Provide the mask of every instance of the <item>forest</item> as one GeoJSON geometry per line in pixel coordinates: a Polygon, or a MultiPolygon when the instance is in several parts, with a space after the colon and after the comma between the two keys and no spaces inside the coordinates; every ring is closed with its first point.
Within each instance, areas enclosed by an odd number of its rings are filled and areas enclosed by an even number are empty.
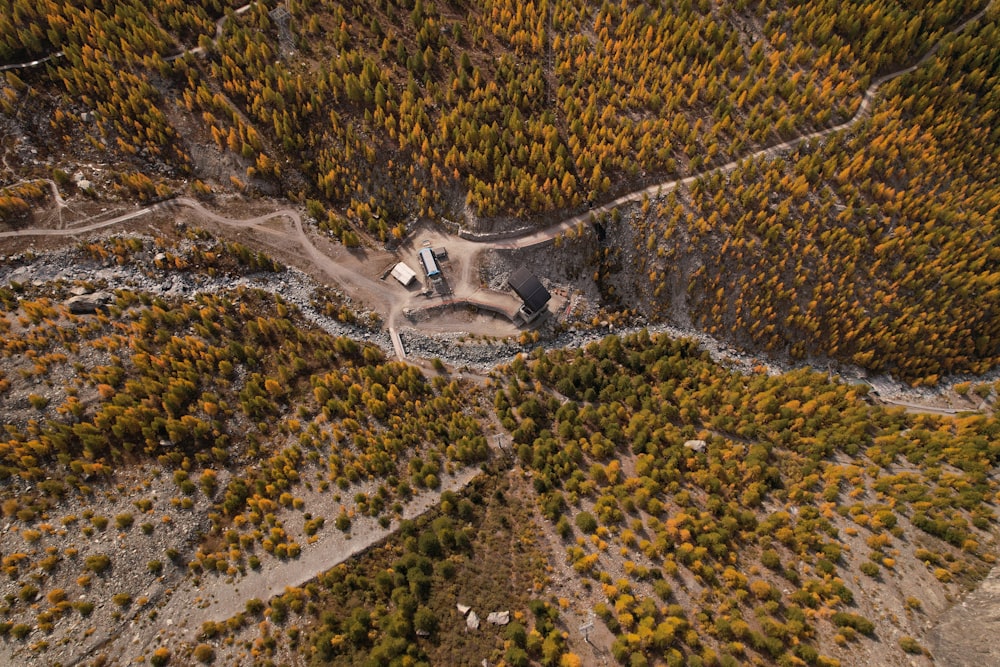
{"type": "MultiPolygon", "coordinates": [[[[275,294],[249,287],[179,299],[119,288],[103,312],[72,314],[57,293],[72,286],[15,283],[3,290],[4,367],[0,396],[8,421],[1,446],[2,512],[13,529],[3,538],[0,627],[5,648],[30,661],[49,662],[74,641],[86,641],[98,624],[154,623],[166,603],[155,587],[237,583],[278,563],[295,563],[311,544],[332,532],[347,536],[369,518],[393,532],[380,544],[275,596],[250,595],[234,616],[205,622],[185,641],[162,634],[135,654],[154,664],[452,664],[482,659],[505,665],[582,665],[598,655],[574,633],[573,618],[590,611],[606,633],[605,656],[625,665],[849,664],[874,645],[893,659],[925,654],[924,624],[941,610],[939,599],[975,585],[993,565],[1000,426],[991,413],[913,414],[871,402],[867,388],[808,368],[779,375],[737,372],[716,363],[692,341],[642,332],[604,338],[579,349],[528,350],[478,384],[387,359],[379,349],[319,331],[296,307],[275,294]],[[508,612],[509,623],[468,632],[455,604],[508,612]],[[437,490],[436,507],[412,520],[401,511],[415,494],[437,490]],[[463,489],[442,490],[442,480],[457,470],[481,464],[483,472],[463,489]],[[108,537],[134,545],[132,549],[108,550],[108,537]],[[508,443],[490,451],[494,428],[508,443]]],[[[78,243],[75,264],[235,278],[291,271],[257,252],[191,228],[176,240],[125,235],[78,243]]],[[[324,289],[327,314],[342,321],[364,321],[324,289]]],[[[994,386],[965,387],[992,401],[994,386]]]]}
{"type": "Polygon", "coordinates": [[[83,4],[48,1],[44,3],[11,2],[0,14],[0,64],[58,53],[65,54],[37,70],[8,70],[1,112],[20,121],[51,152],[81,146],[115,153],[121,163],[174,176],[141,184],[119,183],[132,197],[196,171],[193,146],[210,137],[220,150],[238,156],[246,171],[221,187],[271,180],[288,196],[322,198],[353,222],[384,239],[406,218],[403,205],[431,216],[468,208],[478,216],[535,215],[566,209],[621,191],[623,186],[693,173],[804,131],[833,125],[850,117],[871,78],[902,65],[901,54],[919,53],[955,23],[986,3],[872,3],[860,8],[834,3],[737,2],[599,3],[565,0],[516,3],[498,0],[474,6],[419,0],[383,0],[350,5],[329,1],[290,1],[291,18],[287,25],[271,17],[272,3],[254,3],[237,16],[225,2],[90,2],[83,4]],[[49,128],[21,116],[27,98],[47,108],[49,128]]]}
{"type": "MultiPolygon", "coordinates": [[[[443,377],[427,378],[414,366],[387,360],[380,349],[319,330],[277,294],[246,287],[181,299],[118,288],[107,307],[92,314],[75,314],[59,296],[84,285],[57,284],[50,290],[15,282],[0,291],[2,332],[0,404],[6,426],[0,448],[0,510],[18,528],[2,542],[4,602],[0,606],[0,637],[20,639],[35,631],[45,636],[76,618],[110,627],[153,605],[155,597],[135,590],[190,577],[236,580],[273,562],[292,561],[325,530],[349,534],[353,523],[369,516],[385,527],[398,520],[404,504],[421,491],[441,491],[441,479],[487,459],[488,449],[475,391],[443,377]],[[108,538],[135,542],[132,549],[106,550],[108,538]]],[[[285,272],[287,268],[243,246],[192,229],[182,240],[115,236],[102,242],[82,242],[74,249],[76,266],[137,266],[144,272],[238,276],[285,272]]],[[[320,291],[326,316],[355,323],[361,318],[320,291]]],[[[48,640],[31,642],[31,650],[44,658],[48,640]]]]}
{"type": "Polygon", "coordinates": [[[685,286],[693,307],[692,317],[710,333],[720,333],[798,359],[820,354],[877,372],[887,371],[918,384],[935,384],[942,375],[983,373],[997,364],[999,254],[996,246],[1000,185],[995,165],[1000,155],[1000,133],[996,127],[1000,65],[991,54],[999,35],[996,20],[951,40],[927,66],[884,87],[869,116],[836,141],[807,142],[781,156],[745,159],[729,175],[713,174],[644,208],[636,233],[651,252],[638,273],[654,310],[670,307],[670,295],[661,287],[676,262],[698,260],[685,286]]]}

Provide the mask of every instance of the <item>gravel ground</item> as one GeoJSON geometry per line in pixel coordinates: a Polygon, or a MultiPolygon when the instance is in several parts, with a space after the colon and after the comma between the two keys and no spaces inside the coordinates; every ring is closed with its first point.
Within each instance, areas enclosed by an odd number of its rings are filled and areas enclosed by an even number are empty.
{"type": "MultiPolygon", "coordinates": [[[[408,357],[423,359],[439,358],[450,366],[485,373],[538,346],[549,349],[582,347],[611,333],[623,335],[646,328],[652,334],[665,333],[673,337],[692,338],[719,363],[745,373],[763,369],[771,375],[801,367],[824,369],[848,382],[868,384],[883,401],[928,404],[938,401],[956,384],[963,382],[993,382],[1000,379],[1000,368],[984,376],[957,376],[944,378],[937,387],[914,388],[887,375],[872,376],[863,369],[820,357],[794,363],[787,359],[760,356],[740,350],[697,329],[660,323],[617,328],[603,320],[595,326],[591,322],[596,313],[596,289],[591,282],[580,282],[579,270],[557,269],[542,281],[549,289],[569,295],[572,314],[552,313],[538,326],[539,341],[526,346],[516,340],[471,336],[464,332],[427,334],[414,327],[402,328],[408,357]]],[[[319,286],[310,276],[293,267],[279,273],[260,272],[233,277],[213,277],[190,271],[164,273],[138,256],[136,261],[123,265],[94,262],[72,247],[33,256],[20,254],[0,259],[0,284],[18,283],[51,292],[56,299],[62,292],[46,288],[50,285],[63,285],[64,291],[83,281],[103,290],[126,289],[169,298],[193,298],[199,292],[220,292],[242,287],[261,289],[278,295],[298,307],[308,321],[332,335],[345,336],[379,346],[390,358],[394,353],[388,331],[343,323],[320,312],[313,305],[319,286]]],[[[480,269],[483,282],[493,289],[501,289],[514,261],[504,253],[486,252],[480,269]]],[[[534,251],[534,256],[519,255],[517,263],[540,270],[544,264],[567,267],[566,263],[553,260],[551,248],[534,251]]],[[[369,316],[363,304],[352,304],[350,297],[333,289],[346,305],[356,308],[362,322],[369,316]]],[[[190,248],[191,241],[183,241],[180,249],[190,248]]],[[[579,252],[580,248],[566,248],[566,252],[579,252]]],[[[576,244],[589,243],[586,239],[577,239],[576,244]]]]}

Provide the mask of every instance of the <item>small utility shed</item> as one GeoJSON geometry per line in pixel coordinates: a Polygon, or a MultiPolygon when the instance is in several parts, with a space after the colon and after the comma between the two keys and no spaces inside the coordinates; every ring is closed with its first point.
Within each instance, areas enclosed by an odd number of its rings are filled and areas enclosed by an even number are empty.
{"type": "Polygon", "coordinates": [[[532,316],[542,311],[552,296],[541,283],[538,278],[529,271],[522,267],[510,274],[507,281],[509,285],[523,302],[522,310],[526,316],[532,316]]]}
{"type": "Polygon", "coordinates": [[[390,274],[404,286],[410,285],[416,278],[416,274],[408,265],[403,262],[400,262],[395,265],[390,274]]]}

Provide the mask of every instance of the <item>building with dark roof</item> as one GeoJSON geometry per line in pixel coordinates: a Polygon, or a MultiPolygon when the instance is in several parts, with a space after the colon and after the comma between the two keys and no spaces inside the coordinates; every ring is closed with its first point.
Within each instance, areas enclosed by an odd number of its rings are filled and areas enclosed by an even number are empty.
{"type": "Polygon", "coordinates": [[[537,277],[525,268],[520,268],[509,275],[507,283],[523,302],[520,311],[528,323],[545,309],[548,302],[551,298],[550,294],[537,277]]]}

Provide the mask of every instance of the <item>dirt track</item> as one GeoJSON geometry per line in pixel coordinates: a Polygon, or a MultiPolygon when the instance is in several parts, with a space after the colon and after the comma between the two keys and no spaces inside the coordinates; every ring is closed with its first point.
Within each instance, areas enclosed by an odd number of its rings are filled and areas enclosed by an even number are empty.
{"type": "MultiPolygon", "coordinates": [[[[482,253],[489,249],[521,249],[547,243],[571,229],[588,224],[591,216],[611,211],[617,207],[659,197],[703,177],[733,171],[739,160],[683,178],[659,183],[630,193],[543,229],[502,241],[482,241],[425,229],[415,230],[394,256],[375,252],[376,257],[366,257],[364,253],[352,253],[328,243],[319,249],[320,240],[304,230],[301,213],[291,208],[283,208],[264,215],[242,220],[229,218],[209,210],[193,199],[182,197],[143,208],[105,220],[90,220],[82,224],[54,229],[35,228],[0,233],[0,238],[40,236],[74,236],[116,226],[152,212],[173,210],[179,207],[189,208],[200,218],[233,229],[252,230],[264,245],[285,245],[287,232],[265,225],[274,220],[284,218],[291,222],[300,257],[342,288],[350,295],[383,314],[389,328],[395,331],[403,322],[403,309],[419,310],[442,300],[479,303],[498,311],[513,314],[519,303],[509,295],[484,289],[478,284],[477,268],[482,253]],[[434,291],[430,298],[380,279],[386,263],[411,258],[425,244],[434,247],[447,246],[449,255],[449,284],[434,291]]],[[[746,155],[741,160],[776,155],[802,144],[852,127],[867,115],[878,89],[888,81],[913,71],[932,58],[939,48],[938,42],[913,65],[876,79],[866,90],[853,117],[840,125],[807,134],[746,155]]],[[[958,34],[985,14],[991,4],[956,28],[951,34],[958,34]]],[[[506,336],[517,332],[514,327],[491,327],[490,333],[506,336]]],[[[55,184],[49,181],[56,193],[56,202],[60,210],[64,207],[55,184]]],[[[251,3],[240,8],[237,13],[247,11],[251,3]]],[[[223,18],[217,28],[221,32],[223,18]]]]}

